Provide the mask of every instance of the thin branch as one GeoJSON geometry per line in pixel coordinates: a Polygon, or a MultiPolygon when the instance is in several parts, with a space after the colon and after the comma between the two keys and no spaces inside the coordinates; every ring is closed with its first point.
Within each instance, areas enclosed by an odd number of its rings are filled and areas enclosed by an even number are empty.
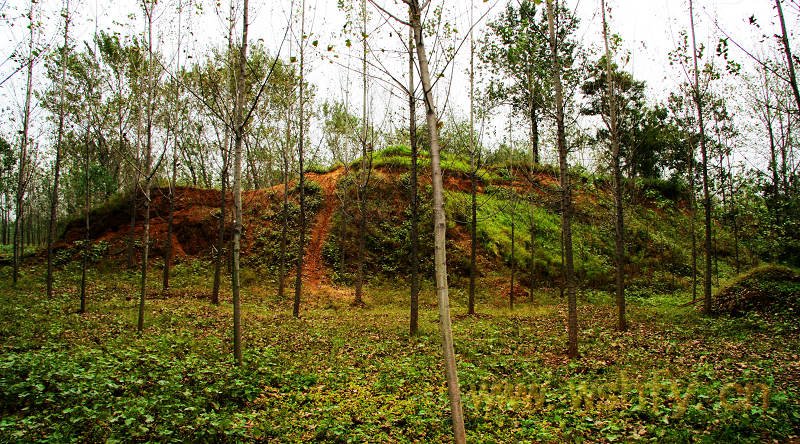
{"type": "MultiPolygon", "coordinates": [[[[376,7],[378,9],[389,17],[398,22],[406,26],[411,27],[411,24],[407,21],[401,19],[396,16],[385,9],[381,6],[374,0],[369,0],[369,3],[376,7]]],[[[404,0],[402,1],[408,5],[410,5],[409,0],[404,0]]]]}
{"type": "Polygon", "coordinates": [[[278,50],[271,66],[264,80],[260,86],[259,90],[254,100],[250,109],[242,121],[242,129],[246,126],[254,111],[257,106],[261,96],[266,86],[269,81],[280,58],[279,55],[282,51],[283,45],[286,42],[289,31],[288,25],[285,32],[278,50]]]}
{"type": "MultiPolygon", "coordinates": [[[[766,70],[770,72],[777,77],[784,81],[789,82],[789,79],[785,77],[780,73],[776,70],[772,68],[765,62],[761,60],[756,56],[746,49],[728,34],[719,24],[717,19],[712,17],[709,15],[718,31],[724,35],[726,39],[730,41],[738,48],[754,61],[761,66],[766,70]]],[[[705,13],[708,15],[708,12],[705,13]]]]}

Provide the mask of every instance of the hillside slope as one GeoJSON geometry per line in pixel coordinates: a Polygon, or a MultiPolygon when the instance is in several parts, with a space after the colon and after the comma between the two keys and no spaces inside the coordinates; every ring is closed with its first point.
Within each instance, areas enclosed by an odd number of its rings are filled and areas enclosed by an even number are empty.
{"type": "MultiPolygon", "coordinates": [[[[504,280],[513,265],[523,285],[550,288],[559,286],[561,261],[558,183],[554,170],[543,167],[531,173],[521,166],[503,165],[481,171],[477,185],[479,264],[481,275],[504,280]],[[514,234],[513,256],[511,246],[512,230],[514,234]]],[[[687,285],[691,270],[690,221],[685,201],[669,185],[632,186],[626,216],[628,263],[626,270],[632,288],[655,286],[666,291],[687,285]]],[[[357,164],[349,168],[339,167],[324,173],[307,173],[308,226],[304,278],[308,284],[348,284],[352,280],[357,242],[357,212],[354,187],[357,164]]],[[[410,219],[408,157],[403,149],[389,149],[377,154],[370,184],[366,265],[369,276],[396,279],[408,274],[410,219]]],[[[612,278],[613,226],[611,222],[612,198],[607,180],[590,176],[576,176],[574,233],[576,270],[581,286],[600,288],[610,285],[612,278]]],[[[275,276],[278,262],[282,216],[283,187],[243,192],[243,227],[242,253],[244,266],[275,276]]],[[[220,191],[180,187],[176,191],[174,242],[177,260],[211,257],[220,221],[220,191]]],[[[446,208],[448,215],[448,266],[454,285],[469,274],[469,226],[470,179],[464,161],[445,157],[446,208]]],[[[131,230],[130,201],[121,200],[116,204],[93,210],[91,237],[111,259],[124,259],[131,230]]],[[[426,277],[432,275],[432,246],[429,169],[420,171],[420,207],[421,265],[426,277]]],[[[164,188],[153,191],[151,231],[153,261],[163,260],[169,204],[164,188]]],[[[715,226],[716,268],[724,276],[732,270],[732,236],[721,226],[715,226]]],[[[290,186],[288,261],[296,258],[298,231],[297,188],[290,186]]],[[[77,220],[67,225],[60,247],[69,252],[84,235],[82,220],[77,220]]],[[[135,240],[141,239],[143,221],[138,216],[132,232],[135,240]]],[[[231,196],[224,224],[229,234],[232,226],[231,196]]]]}

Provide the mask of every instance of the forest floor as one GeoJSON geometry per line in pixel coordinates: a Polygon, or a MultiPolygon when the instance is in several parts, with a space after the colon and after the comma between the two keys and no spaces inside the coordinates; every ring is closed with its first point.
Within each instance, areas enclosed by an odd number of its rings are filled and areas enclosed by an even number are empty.
{"type": "MultiPolygon", "coordinates": [[[[274,291],[257,283],[243,289],[244,365],[238,369],[231,364],[231,301],[215,306],[207,302],[208,263],[195,261],[176,264],[172,284],[178,290],[166,296],[156,289],[159,273],[154,273],[143,335],[135,334],[137,272],[91,273],[87,313],[79,316],[76,265],[57,272],[56,295],[50,301],[43,296],[42,266],[24,267],[19,288],[11,289],[8,266],[0,271],[0,442],[47,440],[58,442],[132,441],[405,442],[450,442],[450,428],[433,291],[428,285],[423,290],[419,337],[409,338],[405,285],[375,285],[367,288],[368,308],[349,308],[348,302],[307,295],[300,320],[292,318],[290,301],[274,301],[274,291]]],[[[800,442],[800,333],[797,321],[781,321],[754,314],[742,317],[705,317],[685,304],[686,294],[657,295],[629,298],[630,330],[624,333],[614,331],[615,309],[608,293],[581,292],[579,307],[581,357],[571,361],[566,358],[565,302],[548,293],[535,293],[535,304],[521,302],[510,312],[499,295],[480,293],[477,317],[463,316],[464,289],[452,288],[454,335],[469,442],[611,442],[632,440],[726,442],[800,442]]]]}

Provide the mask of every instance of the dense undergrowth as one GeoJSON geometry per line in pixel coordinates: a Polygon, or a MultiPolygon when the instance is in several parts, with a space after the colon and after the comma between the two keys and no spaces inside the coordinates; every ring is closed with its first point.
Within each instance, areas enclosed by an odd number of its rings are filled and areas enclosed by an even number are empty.
{"type": "MultiPolygon", "coordinates": [[[[243,288],[245,365],[238,369],[231,364],[229,299],[217,308],[209,303],[207,263],[199,261],[177,264],[171,295],[158,293],[154,277],[143,336],[135,335],[135,299],[137,273],[90,273],[89,312],[78,316],[75,265],[57,273],[56,297],[46,301],[41,283],[42,267],[24,267],[19,289],[7,287],[9,268],[1,268],[0,329],[0,441],[170,441],[231,442],[259,440],[285,442],[316,440],[330,442],[448,442],[450,431],[433,296],[428,286],[423,293],[420,337],[407,338],[406,289],[397,285],[368,288],[369,309],[351,309],[347,301],[308,294],[302,319],[292,319],[288,301],[274,301],[274,290],[254,281],[243,288]]],[[[705,317],[685,305],[686,294],[648,294],[630,298],[631,331],[614,332],[614,307],[607,293],[582,290],[579,302],[581,357],[571,362],[565,358],[565,303],[550,293],[536,293],[536,304],[522,304],[515,312],[502,308],[503,296],[484,285],[479,295],[479,317],[463,317],[465,292],[457,287],[452,290],[456,348],[470,442],[628,441],[633,440],[726,442],[796,439],[800,433],[799,340],[791,325],[753,313],[744,317],[705,317]]]]}
{"type": "MultiPolygon", "coordinates": [[[[524,162],[497,159],[477,172],[477,235],[480,273],[510,273],[511,265],[515,267],[524,284],[538,287],[557,286],[561,279],[560,191],[557,170],[548,165],[537,165],[531,172],[524,162]],[[512,257],[512,231],[514,235],[514,252],[512,257]]],[[[626,184],[625,232],[627,257],[626,272],[629,283],[635,291],[673,291],[687,288],[691,283],[691,218],[684,184],[676,180],[638,179],[626,184]]],[[[393,146],[375,153],[367,203],[366,268],[369,276],[408,275],[408,258],[410,254],[410,148],[403,146],[393,146]]],[[[614,273],[613,198],[607,178],[584,172],[575,172],[573,231],[576,275],[579,285],[597,289],[611,289],[614,273]]],[[[470,186],[470,161],[466,156],[444,152],[442,162],[448,229],[449,273],[457,279],[469,274],[470,186]]],[[[355,183],[361,179],[358,160],[339,181],[337,209],[325,247],[325,258],[337,282],[350,283],[355,269],[359,213],[355,183]]],[[[758,260],[740,239],[737,245],[728,226],[714,222],[714,282],[735,275],[735,261],[744,268],[758,260]]],[[[431,257],[430,161],[424,152],[420,156],[419,175],[421,258],[431,257]]],[[[702,247],[702,225],[698,219],[695,225],[698,248],[702,247]]],[[[422,273],[430,274],[432,265],[429,261],[422,263],[422,273]]],[[[697,268],[702,269],[701,253],[697,268]]]]}
{"type": "MultiPolygon", "coordinates": [[[[496,158],[482,166],[477,172],[477,207],[478,274],[510,276],[512,266],[518,271],[517,277],[526,287],[544,288],[560,285],[562,260],[558,171],[551,165],[537,165],[531,170],[524,159],[496,158]]],[[[691,219],[684,185],[676,180],[638,179],[626,183],[626,275],[632,292],[685,290],[691,284],[691,219]]],[[[400,145],[376,151],[367,192],[364,272],[370,280],[393,279],[409,275],[411,219],[410,196],[410,148],[400,145]]],[[[316,230],[322,241],[322,257],[334,283],[351,284],[357,271],[359,221],[361,217],[359,181],[363,180],[359,160],[347,165],[335,165],[325,170],[317,165],[306,182],[307,230],[316,230]],[[319,181],[335,182],[334,196],[322,194],[319,181]],[[333,214],[322,223],[315,217],[324,206],[333,214]]],[[[614,233],[611,219],[613,203],[608,178],[577,170],[573,172],[574,194],[573,238],[577,282],[581,287],[609,290],[613,280],[614,233]]],[[[281,258],[282,186],[247,192],[244,201],[243,263],[248,267],[246,278],[277,280],[281,258]]],[[[469,274],[471,161],[462,154],[443,151],[442,161],[448,228],[449,273],[452,279],[464,279],[469,274]]],[[[186,254],[194,258],[208,258],[214,253],[219,220],[217,191],[185,188],[179,202],[175,234],[186,254]]],[[[104,255],[122,261],[129,250],[130,201],[128,197],[118,197],[91,212],[93,242],[108,242],[104,255]]],[[[713,224],[714,283],[733,275],[737,268],[747,268],[759,259],[744,241],[735,242],[728,224],[721,219],[713,224]]],[[[429,156],[422,150],[419,167],[419,219],[421,274],[428,276],[432,271],[432,218],[429,156]]],[[[163,192],[156,192],[151,232],[151,256],[161,260],[165,252],[168,204],[163,192]]],[[[298,250],[299,217],[298,190],[294,182],[290,189],[286,264],[295,262],[298,250]]],[[[76,240],[83,239],[84,221],[77,217],[67,223],[66,246],[60,254],[68,260],[77,256],[76,240]]],[[[698,248],[702,239],[702,224],[697,220],[695,225],[698,248]]],[[[231,210],[225,220],[229,238],[232,233],[231,210]]],[[[139,218],[136,234],[143,229],[139,218]]]]}
{"type": "Polygon", "coordinates": [[[772,265],[763,265],[749,270],[726,283],[719,291],[714,301],[712,308],[714,312],[738,315],[756,312],[791,318],[795,318],[800,312],[800,272],[789,267],[772,265]]]}

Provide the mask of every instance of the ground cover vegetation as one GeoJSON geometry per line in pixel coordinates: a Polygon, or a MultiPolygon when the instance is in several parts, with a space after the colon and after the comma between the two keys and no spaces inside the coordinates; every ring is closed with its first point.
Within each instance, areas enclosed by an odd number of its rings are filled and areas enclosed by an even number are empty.
{"type": "Polygon", "coordinates": [[[796,25],[800,17],[796,1],[774,0],[766,13],[755,3],[735,32],[692,0],[669,23],[681,23],[666,54],[632,55],[623,18],[631,6],[607,0],[585,3],[556,0],[473,2],[345,0],[312,6],[303,0],[254,5],[248,0],[207,4],[196,0],[140,0],[110,25],[83,4],[13,0],[0,6],[0,24],[15,32],[14,49],[0,67],[0,96],[16,98],[0,110],[7,123],[0,127],[0,442],[797,442],[800,438],[800,217],[796,25]],[[639,80],[642,59],[664,62],[663,83],[639,80]]]}

